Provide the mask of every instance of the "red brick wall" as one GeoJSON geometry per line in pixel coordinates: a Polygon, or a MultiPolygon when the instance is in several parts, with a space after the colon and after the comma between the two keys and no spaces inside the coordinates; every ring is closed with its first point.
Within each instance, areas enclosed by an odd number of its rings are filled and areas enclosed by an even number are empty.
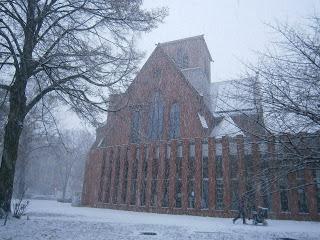
{"type": "Polygon", "coordinates": [[[122,97],[124,100],[120,104],[128,103],[124,108],[119,111],[113,113],[109,113],[106,125],[103,129],[106,131],[107,143],[110,146],[122,144],[128,144],[130,140],[131,112],[130,108],[136,106],[142,106],[142,142],[147,141],[148,128],[149,106],[153,94],[157,91],[161,92],[164,102],[164,124],[163,139],[168,139],[169,116],[171,105],[177,102],[180,107],[180,132],[181,138],[200,137],[208,136],[211,129],[203,129],[198,116],[198,112],[205,116],[209,126],[213,126],[213,118],[209,111],[203,102],[202,98],[195,90],[187,80],[185,80],[183,75],[166,55],[161,48],[156,48],[136,78],[122,97]],[[154,72],[157,68],[161,70],[161,75],[159,79],[154,76],[154,72]]]}
{"type": "MultiPolygon", "coordinates": [[[[118,146],[96,149],[91,151],[86,167],[85,179],[82,200],[84,205],[109,208],[162,213],[181,214],[227,217],[231,217],[235,215],[235,211],[230,210],[231,195],[229,186],[230,182],[229,141],[235,141],[237,146],[237,157],[239,166],[238,170],[239,182],[239,193],[245,192],[244,181],[244,140],[242,136],[238,136],[234,139],[225,137],[221,140],[217,140],[212,138],[206,139],[202,138],[181,140],[183,157],[182,158],[182,208],[177,208],[175,204],[175,185],[176,175],[175,159],[177,155],[178,140],[168,142],[164,141],[138,145],[130,144],[121,146],[120,155],[120,162],[123,158],[125,149],[129,149],[128,155],[129,169],[134,159],[136,147],[140,147],[140,155],[138,163],[138,169],[136,199],[136,204],[133,206],[128,204],[130,193],[128,188],[126,192],[127,196],[127,201],[122,203],[119,190],[118,197],[116,202],[108,201],[107,199],[99,200],[98,195],[110,196],[111,200],[115,185],[115,178],[119,178],[120,181],[118,186],[123,186],[123,170],[120,170],[120,176],[115,176],[115,164],[118,152],[118,146]],[[223,211],[215,209],[215,148],[216,142],[222,141],[223,157],[224,203],[225,208],[223,211]],[[204,140],[208,141],[209,149],[209,209],[201,209],[202,158],[201,147],[204,140]],[[188,208],[187,183],[186,177],[188,170],[189,143],[195,142],[195,208],[192,209],[188,208]],[[171,150],[170,172],[169,185],[169,208],[162,207],[162,199],[164,194],[163,182],[165,150],[165,144],[171,144],[171,150]],[[160,152],[158,173],[157,194],[158,197],[156,206],[151,206],[151,186],[153,157],[155,145],[160,147],[160,152]],[[140,193],[142,190],[142,161],[144,154],[144,146],[148,147],[149,151],[147,171],[146,202],[145,206],[141,206],[140,201],[140,193]],[[103,167],[103,161],[105,161],[105,165],[112,169],[111,176],[106,176],[111,171],[106,171],[103,167]],[[112,150],[115,154],[113,155],[109,154],[112,150]],[[111,179],[111,181],[105,179],[111,179]]],[[[310,185],[306,187],[306,191],[309,210],[309,213],[298,213],[298,198],[296,189],[291,190],[289,194],[289,212],[283,213],[280,209],[280,196],[275,183],[273,186],[271,218],[305,220],[313,220],[320,221],[320,215],[317,211],[315,185],[310,185]]],[[[258,159],[259,143],[254,141],[252,151],[256,169],[258,166],[259,157],[258,159]]],[[[312,176],[309,170],[305,170],[305,180],[312,180],[312,176]]],[[[258,194],[259,190],[256,194],[257,205],[263,206],[258,194]]],[[[274,146],[271,140],[268,147],[268,151],[274,151],[274,146]]],[[[271,163],[275,160],[272,153],[269,159],[271,163]]],[[[290,176],[291,183],[295,181],[294,175],[290,176]]],[[[127,182],[131,182],[131,176],[129,173],[127,182]]]]}
{"type": "Polygon", "coordinates": [[[102,165],[103,161],[103,153],[104,149],[93,149],[89,154],[86,164],[83,189],[82,198],[82,203],[86,205],[95,206],[95,205],[98,201],[99,192],[101,189],[101,181],[102,181],[101,177],[105,177],[101,174],[102,165]]]}

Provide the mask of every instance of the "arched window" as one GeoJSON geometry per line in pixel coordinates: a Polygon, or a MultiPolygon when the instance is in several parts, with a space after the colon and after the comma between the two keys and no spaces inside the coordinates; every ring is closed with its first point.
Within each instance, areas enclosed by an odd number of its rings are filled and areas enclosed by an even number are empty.
{"type": "Polygon", "coordinates": [[[180,108],[178,104],[179,103],[174,103],[171,107],[170,112],[169,129],[169,138],[171,139],[175,139],[180,137],[180,108]]]}
{"type": "Polygon", "coordinates": [[[150,108],[149,119],[149,139],[153,140],[160,139],[161,139],[163,131],[163,118],[164,106],[163,99],[160,93],[161,92],[156,92],[153,97],[152,100],[150,108]]]}

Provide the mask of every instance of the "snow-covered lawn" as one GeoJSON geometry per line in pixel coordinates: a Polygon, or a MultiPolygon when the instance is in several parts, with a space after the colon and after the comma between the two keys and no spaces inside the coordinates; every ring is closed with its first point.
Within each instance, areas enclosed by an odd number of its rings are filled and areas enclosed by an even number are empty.
{"type": "Polygon", "coordinates": [[[142,213],[104,209],[100,209],[81,207],[72,207],[68,204],[54,201],[38,200],[32,200],[28,210],[28,220],[24,218],[20,220],[14,219],[10,219],[5,227],[0,221],[0,240],[13,240],[17,239],[21,240],[42,239],[90,240],[143,239],[162,239],[166,240],[175,239],[194,239],[198,240],[205,239],[223,239],[227,240],[232,239],[241,239],[245,240],[254,239],[264,239],[262,240],[288,238],[303,240],[308,239],[320,240],[320,223],[316,222],[283,221],[273,220],[268,220],[268,226],[264,226],[242,225],[241,220],[234,225],[231,219],[203,217],[142,213]],[[153,232],[157,234],[153,236],[147,235],[141,235],[142,232],[153,232]]]}

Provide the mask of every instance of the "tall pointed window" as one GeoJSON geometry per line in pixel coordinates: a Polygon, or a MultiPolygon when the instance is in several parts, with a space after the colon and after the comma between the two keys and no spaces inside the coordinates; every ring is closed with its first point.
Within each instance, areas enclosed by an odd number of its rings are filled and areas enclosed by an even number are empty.
{"type": "Polygon", "coordinates": [[[223,210],[224,206],[224,191],[223,172],[223,166],[222,149],[222,145],[219,141],[217,144],[216,142],[216,173],[215,171],[216,179],[216,209],[219,210],[223,210]]]}
{"type": "Polygon", "coordinates": [[[188,167],[188,208],[194,208],[195,206],[195,192],[194,188],[195,178],[195,143],[193,142],[191,142],[189,146],[189,150],[188,167]]]}
{"type": "Polygon", "coordinates": [[[171,139],[175,139],[180,137],[180,108],[178,104],[179,103],[175,103],[171,106],[170,113],[170,118],[169,125],[170,123],[169,132],[169,138],[171,139]]]}
{"type": "Polygon", "coordinates": [[[150,109],[149,118],[150,123],[149,124],[149,139],[154,140],[161,139],[163,131],[163,119],[164,105],[162,96],[161,96],[160,92],[156,92],[153,97],[150,109]]]}
{"type": "Polygon", "coordinates": [[[239,173],[238,165],[237,150],[237,146],[236,142],[231,140],[229,143],[229,158],[230,170],[229,168],[230,174],[230,178],[231,201],[231,209],[233,210],[237,210],[239,199],[239,184],[238,186],[239,180],[238,176],[239,177],[238,173],[239,173]]]}
{"type": "Polygon", "coordinates": [[[182,156],[183,158],[182,151],[182,145],[183,144],[179,143],[177,149],[176,157],[175,162],[176,168],[176,172],[175,181],[176,179],[175,186],[175,207],[177,208],[181,208],[182,206],[182,156]]]}
{"type": "Polygon", "coordinates": [[[306,188],[305,190],[306,183],[304,175],[304,171],[305,169],[301,168],[297,173],[297,178],[296,176],[298,186],[299,186],[297,190],[298,194],[298,209],[300,213],[308,213],[309,211],[309,210],[307,202],[306,188]]]}
{"type": "Polygon", "coordinates": [[[168,207],[169,203],[169,187],[170,171],[170,167],[171,151],[171,147],[168,143],[166,146],[165,164],[164,171],[164,190],[162,203],[162,207],[168,207]]]}
{"type": "Polygon", "coordinates": [[[130,200],[130,205],[135,205],[136,203],[136,194],[137,188],[138,170],[138,165],[140,157],[140,150],[141,149],[137,148],[135,154],[135,158],[133,162],[132,171],[131,189],[130,195],[131,193],[130,200]]]}
{"type": "Polygon", "coordinates": [[[202,195],[201,206],[203,209],[207,209],[208,208],[209,196],[209,178],[208,159],[208,144],[207,140],[202,143],[202,190],[201,188],[202,195]]]}

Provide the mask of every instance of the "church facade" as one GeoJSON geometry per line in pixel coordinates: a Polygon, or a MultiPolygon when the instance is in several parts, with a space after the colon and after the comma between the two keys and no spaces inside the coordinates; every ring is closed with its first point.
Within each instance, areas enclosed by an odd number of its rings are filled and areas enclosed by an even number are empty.
{"type": "MultiPolygon", "coordinates": [[[[274,136],[267,136],[263,126],[263,110],[255,96],[255,78],[240,80],[252,83],[252,91],[248,91],[253,101],[240,100],[229,94],[238,90],[234,81],[211,83],[211,67],[212,57],[202,35],[163,43],[159,43],[134,80],[124,93],[110,96],[111,105],[106,124],[97,130],[96,142],[90,151],[86,167],[82,199],[83,204],[88,206],[165,213],[231,217],[236,213],[239,197],[246,195],[248,204],[252,209],[258,206],[268,207],[271,217],[283,219],[295,219],[320,220],[320,186],[314,184],[292,190],[287,187],[279,188],[279,185],[270,180],[271,176],[258,174],[261,166],[270,166],[278,160],[277,141],[274,136]],[[265,136],[268,140],[261,141],[257,136],[265,136]]],[[[318,177],[314,171],[305,170],[302,178],[312,181],[318,177]]],[[[299,180],[298,177],[288,176],[290,182],[299,180]]]]}

